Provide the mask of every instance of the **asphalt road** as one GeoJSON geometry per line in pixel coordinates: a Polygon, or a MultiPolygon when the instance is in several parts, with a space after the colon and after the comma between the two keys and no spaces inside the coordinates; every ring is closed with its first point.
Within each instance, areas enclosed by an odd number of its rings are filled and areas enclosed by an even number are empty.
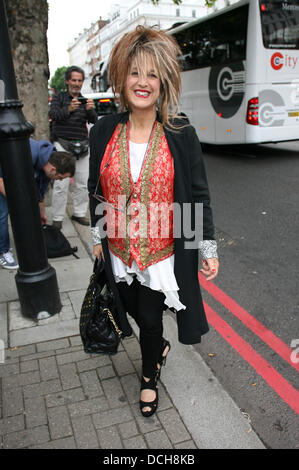
{"type": "Polygon", "coordinates": [[[252,427],[269,449],[299,449],[299,420],[295,410],[299,407],[298,392],[299,386],[297,355],[290,361],[290,354],[297,346],[299,354],[299,284],[298,280],[299,246],[299,141],[291,143],[245,147],[213,148],[203,149],[210,188],[221,266],[218,277],[213,283],[210,293],[203,286],[202,291],[204,300],[208,305],[211,330],[197,347],[202,356],[224,387],[251,422],[252,427]]]}

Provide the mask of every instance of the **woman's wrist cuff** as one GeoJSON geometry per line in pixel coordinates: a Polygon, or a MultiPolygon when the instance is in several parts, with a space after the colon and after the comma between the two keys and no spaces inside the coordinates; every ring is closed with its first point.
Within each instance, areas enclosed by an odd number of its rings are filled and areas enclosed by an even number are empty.
{"type": "Polygon", "coordinates": [[[214,258],[218,258],[217,248],[217,244],[216,240],[203,240],[199,242],[199,248],[201,255],[201,256],[203,259],[214,258]]]}
{"type": "Polygon", "coordinates": [[[94,245],[101,244],[101,238],[100,234],[99,227],[91,227],[91,232],[92,244],[94,245]]]}

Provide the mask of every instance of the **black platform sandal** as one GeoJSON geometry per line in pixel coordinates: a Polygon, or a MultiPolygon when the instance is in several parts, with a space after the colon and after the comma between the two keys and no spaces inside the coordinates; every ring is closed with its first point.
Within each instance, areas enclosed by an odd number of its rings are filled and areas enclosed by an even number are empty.
{"type": "Polygon", "coordinates": [[[157,380],[159,380],[162,366],[166,365],[166,361],[168,353],[170,352],[171,346],[170,342],[164,338],[162,338],[162,344],[160,354],[158,361],[158,363],[160,366],[160,367],[157,372],[157,380]],[[163,354],[165,350],[167,346],[169,348],[167,353],[164,357],[163,354]]]}
{"type": "Polygon", "coordinates": [[[140,406],[140,410],[143,416],[145,417],[149,417],[153,415],[156,411],[158,406],[158,396],[157,379],[157,375],[153,376],[147,383],[144,378],[142,376],[140,392],[145,389],[149,389],[152,390],[156,392],[156,399],[150,402],[145,402],[141,400],[139,402],[140,406]],[[148,410],[150,411],[144,411],[143,409],[147,407],[152,409],[148,410]]]}

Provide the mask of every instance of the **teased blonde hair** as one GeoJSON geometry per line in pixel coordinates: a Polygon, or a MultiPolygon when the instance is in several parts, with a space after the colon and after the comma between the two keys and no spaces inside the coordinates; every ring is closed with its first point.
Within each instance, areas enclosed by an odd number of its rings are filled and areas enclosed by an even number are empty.
{"type": "Polygon", "coordinates": [[[149,58],[151,59],[159,77],[161,85],[158,109],[163,125],[173,126],[172,122],[177,113],[178,107],[178,101],[181,88],[180,68],[178,61],[178,57],[181,53],[180,49],[174,38],[168,35],[164,32],[150,27],[145,27],[140,25],[133,31],[125,34],[114,46],[111,52],[109,62],[109,79],[114,93],[118,93],[120,97],[120,102],[123,109],[127,108],[125,89],[126,82],[133,59],[135,59],[137,68],[139,74],[145,73],[149,58]]]}

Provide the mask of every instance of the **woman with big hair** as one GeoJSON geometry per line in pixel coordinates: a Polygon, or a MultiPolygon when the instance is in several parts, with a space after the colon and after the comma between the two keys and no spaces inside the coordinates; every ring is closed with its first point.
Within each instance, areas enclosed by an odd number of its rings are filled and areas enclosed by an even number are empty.
{"type": "Polygon", "coordinates": [[[94,256],[104,259],[106,274],[117,303],[120,326],[125,336],[130,335],[132,331],[126,315],[126,311],[133,317],[139,327],[142,362],[140,409],[143,416],[150,416],[156,411],[158,404],[157,382],[171,345],[163,336],[163,312],[167,307],[177,313],[178,339],[183,344],[199,343],[203,334],[209,330],[204,310],[198,280],[198,246],[201,253],[203,266],[201,270],[210,280],[216,277],[219,267],[208,186],[200,143],[193,127],[177,115],[180,89],[180,73],[178,61],[180,50],[174,39],[161,30],[139,26],[135,30],[126,34],[116,43],[111,52],[109,66],[109,78],[113,91],[119,95],[122,112],[101,118],[90,131],[90,170],[88,183],[94,256]],[[184,205],[188,206],[195,232],[200,230],[196,207],[201,204],[203,208],[203,238],[198,243],[188,246],[184,205]],[[95,210],[100,201],[106,210],[95,210]]]}

